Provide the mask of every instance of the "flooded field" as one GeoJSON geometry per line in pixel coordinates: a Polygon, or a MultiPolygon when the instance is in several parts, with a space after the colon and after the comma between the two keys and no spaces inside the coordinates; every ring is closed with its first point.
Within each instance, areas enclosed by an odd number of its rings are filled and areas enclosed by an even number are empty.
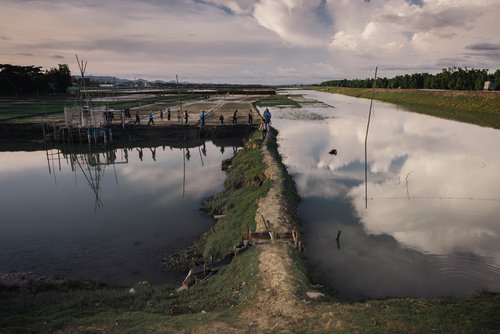
{"type": "Polygon", "coordinates": [[[448,295],[461,296],[476,293],[481,290],[500,291],[500,175],[500,131],[406,112],[393,105],[375,102],[368,140],[368,194],[366,203],[364,145],[367,119],[370,101],[343,96],[309,91],[295,92],[304,94],[302,109],[273,108],[273,125],[280,131],[279,142],[284,161],[295,180],[302,200],[299,209],[306,236],[308,260],[343,300],[355,300],[393,296],[402,297],[432,297],[448,295]],[[332,149],[337,149],[337,155],[328,155],[332,149]],[[335,239],[341,230],[339,242],[335,239]]]}
{"type": "Polygon", "coordinates": [[[197,147],[185,148],[175,148],[167,146],[131,147],[98,151],[81,149],[75,152],[56,150],[28,152],[0,152],[0,207],[2,214],[0,225],[0,272],[22,271],[27,272],[32,271],[42,275],[60,275],[67,278],[92,278],[115,284],[130,284],[146,280],[153,283],[177,283],[181,276],[163,267],[160,258],[188,246],[213,224],[213,220],[199,210],[204,199],[222,189],[225,176],[221,169],[221,161],[232,156],[238,146],[217,146],[209,141],[197,147]]]}

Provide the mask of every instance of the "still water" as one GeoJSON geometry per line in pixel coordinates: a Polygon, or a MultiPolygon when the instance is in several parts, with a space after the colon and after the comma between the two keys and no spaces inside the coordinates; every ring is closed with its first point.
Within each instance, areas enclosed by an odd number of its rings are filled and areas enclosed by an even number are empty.
{"type": "Polygon", "coordinates": [[[432,297],[447,295],[463,296],[483,290],[500,291],[500,131],[407,112],[394,105],[375,102],[368,139],[368,200],[365,204],[365,173],[364,142],[370,101],[318,92],[302,91],[303,95],[303,109],[285,109],[273,108],[273,124],[279,131],[280,148],[284,161],[295,180],[302,200],[299,209],[307,240],[307,257],[341,299],[352,300],[393,296],[432,297]],[[337,150],[337,156],[327,154],[332,148],[337,150]],[[335,240],[340,229],[341,235],[338,244],[335,240]]]}
{"type": "Polygon", "coordinates": [[[2,213],[0,223],[0,272],[31,271],[45,275],[61,275],[65,277],[98,279],[115,284],[128,284],[145,280],[155,283],[176,283],[181,276],[161,266],[161,257],[188,246],[214,222],[200,210],[204,199],[222,189],[225,176],[221,169],[221,161],[233,155],[237,147],[215,146],[211,141],[189,149],[163,146],[118,148],[97,153],[82,149],[79,154],[56,150],[29,152],[0,152],[0,209],[2,213]]]}

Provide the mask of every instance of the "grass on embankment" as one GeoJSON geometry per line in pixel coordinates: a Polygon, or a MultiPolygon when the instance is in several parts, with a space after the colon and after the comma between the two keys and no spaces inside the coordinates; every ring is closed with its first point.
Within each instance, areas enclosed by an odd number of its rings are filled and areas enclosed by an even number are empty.
{"type": "Polygon", "coordinates": [[[216,259],[224,258],[241,239],[242,233],[255,230],[255,216],[257,208],[257,200],[266,195],[270,187],[270,183],[265,179],[264,172],[265,167],[263,162],[262,153],[259,146],[261,145],[260,132],[256,132],[246,144],[246,149],[224,163],[230,166],[224,184],[224,191],[209,198],[204,205],[204,209],[209,213],[215,215],[226,215],[214,227],[213,232],[207,232],[195,248],[206,257],[212,256],[216,259]]]}
{"type": "MultiPolygon", "coordinates": [[[[443,91],[383,89],[376,89],[374,99],[407,107],[409,111],[426,114],[439,117],[493,128],[500,129],[500,93],[476,91],[443,91]]],[[[323,87],[311,87],[316,90],[339,94],[347,95],[355,97],[368,98],[372,98],[372,90],[365,88],[323,87]]]]}
{"type": "Polygon", "coordinates": [[[294,328],[299,332],[331,333],[333,331],[341,333],[474,333],[500,333],[500,294],[483,293],[475,296],[460,298],[445,297],[434,299],[412,299],[404,298],[381,300],[374,300],[361,303],[337,303],[330,301],[316,303],[310,317],[294,328]]]}

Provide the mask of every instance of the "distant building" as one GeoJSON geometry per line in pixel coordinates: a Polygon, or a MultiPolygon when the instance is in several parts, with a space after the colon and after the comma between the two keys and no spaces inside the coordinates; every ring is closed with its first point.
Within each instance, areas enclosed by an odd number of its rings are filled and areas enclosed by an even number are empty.
{"type": "Polygon", "coordinates": [[[486,81],[484,85],[483,91],[484,90],[492,91],[496,89],[496,82],[494,81],[486,81]]]}

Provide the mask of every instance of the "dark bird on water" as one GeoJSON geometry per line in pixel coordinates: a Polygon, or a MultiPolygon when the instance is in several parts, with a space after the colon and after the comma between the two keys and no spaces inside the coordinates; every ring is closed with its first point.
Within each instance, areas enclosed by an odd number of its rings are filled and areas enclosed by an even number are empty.
{"type": "Polygon", "coordinates": [[[328,151],[328,154],[333,155],[337,155],[337,150],[336,149],[332,149],[329,153],[328,151]]]}

